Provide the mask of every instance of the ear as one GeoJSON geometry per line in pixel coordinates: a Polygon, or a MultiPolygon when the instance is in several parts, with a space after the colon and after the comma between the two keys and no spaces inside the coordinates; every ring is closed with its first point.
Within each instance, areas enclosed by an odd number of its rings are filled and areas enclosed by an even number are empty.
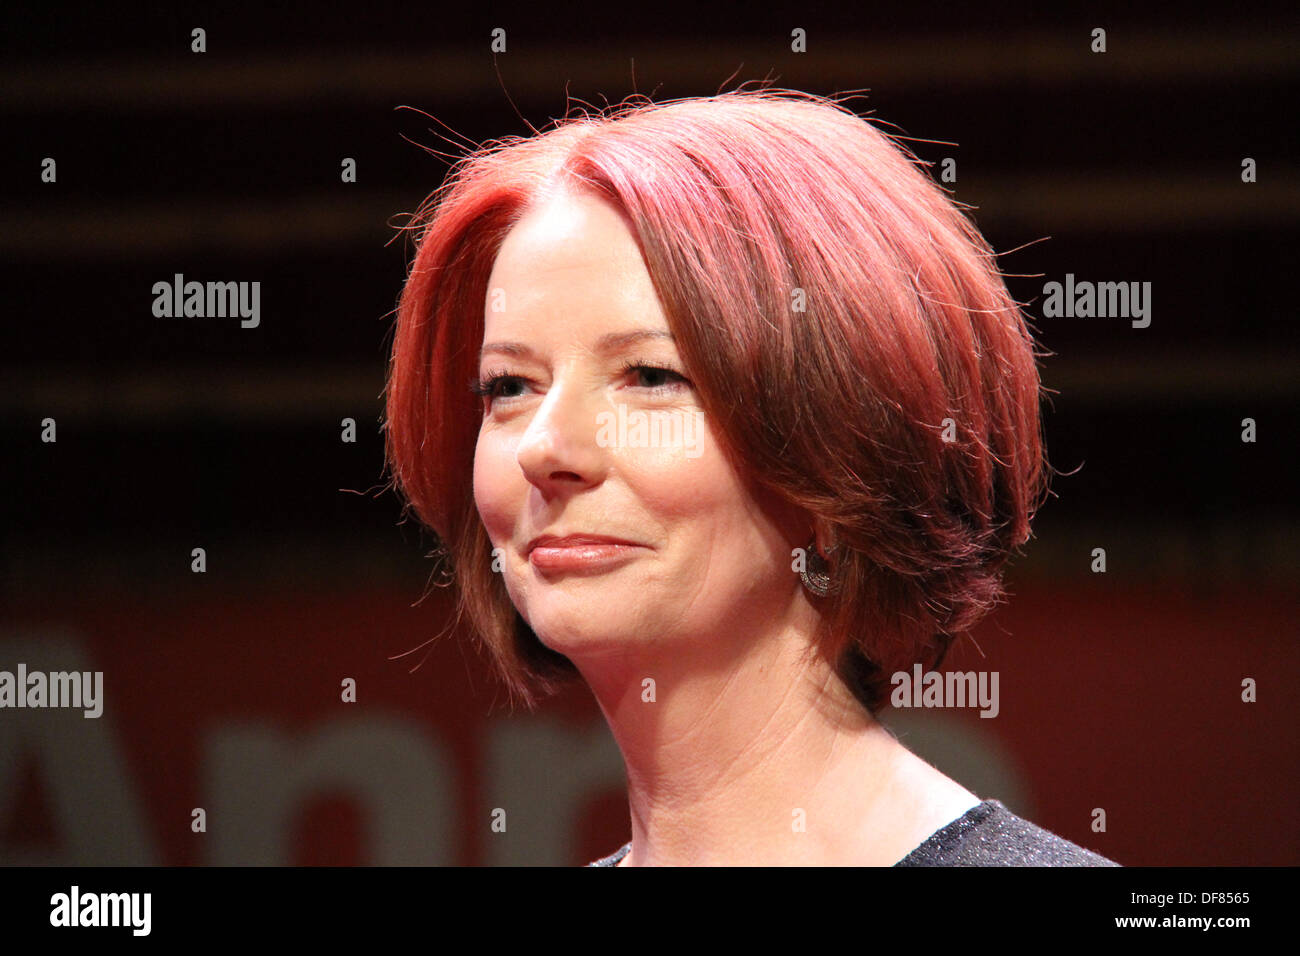
{"type": "Polygon", "coordinates": [[[813,524],[812,536],[815,540],[817,549],[824,559],[829,557],[835,550],[838,543],[832,529],[823,522],[818,521],[813,524]]]}

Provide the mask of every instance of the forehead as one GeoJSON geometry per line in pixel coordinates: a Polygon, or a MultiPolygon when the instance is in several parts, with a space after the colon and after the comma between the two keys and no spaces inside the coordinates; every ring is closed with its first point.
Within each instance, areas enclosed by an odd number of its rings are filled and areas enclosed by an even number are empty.
{"type": "Polygon", "coordinates": [[[485,316],[488,325],[516,318],[536,319],[561,314],[578,316],[594,312],[608,316],[610,320],[626,318],[665,324],[652,283],[629,223],[618,209],[600,197],[561,191],[529,209],[507,234],[495,260],[489,282],[485,316]]]}

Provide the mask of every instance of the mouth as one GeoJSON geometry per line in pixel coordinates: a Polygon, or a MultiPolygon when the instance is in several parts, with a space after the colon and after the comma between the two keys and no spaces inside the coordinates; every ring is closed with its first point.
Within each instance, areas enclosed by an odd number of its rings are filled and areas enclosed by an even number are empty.
{"type": "Polygon", "coordinates": [[[543,535],[529,543],[527,561],[539,573],[546,576],[566,574],[587,575],[601,574],[616,569],[635,559],[645,546],[628,540],[602,535],[573,534],[563,536],[543,535]]]}
{"type": "Polygon", "coordinates": [[[527,546],[527,556],[531,556],[534,550],[538,548],[548,549],[587,548],[609,546],[640,547],[640,543],[621,538],[590,534],[570,534],[565,536],[543,535],[532,539],[527,546]]]}

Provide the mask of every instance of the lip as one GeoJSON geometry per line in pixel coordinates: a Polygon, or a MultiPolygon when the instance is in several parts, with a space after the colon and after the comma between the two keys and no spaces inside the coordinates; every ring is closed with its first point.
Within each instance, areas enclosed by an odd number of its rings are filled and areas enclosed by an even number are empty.
{"type": "Polygon", "coordinates": [[[608,536],[580,533],[574,533],[561,536],[551,535],[540,535],[528,543],[527,550],[529,556],[537,547],[543,547],[549,549],[587,547],[611,545],[641,547],[638,542],[608,536]]]}
{"type": "Polygon", "coordinates": [[[589,574],[605,572],[634,559],[643,545],[622,539],[607,536],[583,534],[572,534],[564,536],[543,535],[529,543],[528,561],[539,573],[566,573],[589,574]]]}

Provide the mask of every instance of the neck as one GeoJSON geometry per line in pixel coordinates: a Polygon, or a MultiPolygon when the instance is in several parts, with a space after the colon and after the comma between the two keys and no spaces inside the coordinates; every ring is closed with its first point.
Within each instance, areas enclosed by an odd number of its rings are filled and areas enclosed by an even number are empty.
{"type": "Polygon", "coordinates": [[[680,652],[686,648],[720,648],[723,642],[703,636],[593,660],[579,663],[608,720],[626,762],[633,847],[621,865],[892,865],[937,829],[979,802],[977,798],[908,752],[860,704],[796,626],[748,634],[742,648],[733,646],[710,667],[680,652]]]}

